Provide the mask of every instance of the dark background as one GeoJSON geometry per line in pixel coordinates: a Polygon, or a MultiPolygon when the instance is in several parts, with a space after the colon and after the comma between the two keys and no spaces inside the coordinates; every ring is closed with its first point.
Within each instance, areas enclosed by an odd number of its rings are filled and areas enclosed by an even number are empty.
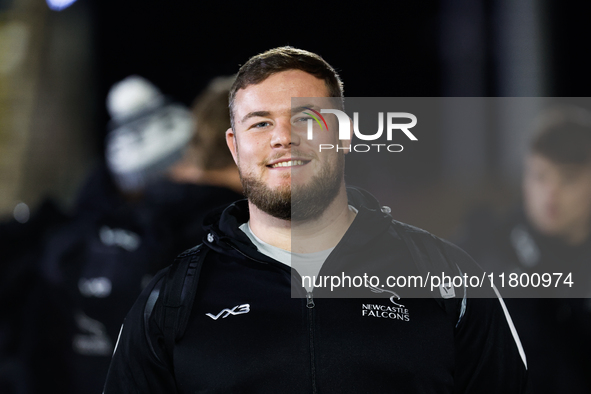
{"type": "MultiPolygon", "coordinates": [[[[147,78],[173,99],[189,105],[212,77],[234,73],[250,56],[276,46],[291,45],[318,53],[337,69],[345,84],[345,95],[352,97],[489,97],[588,96],[591,89],[588,73],[591,61],[587,53],[589,6],[573,1],[446,0],[413,2],[402,1],[341,3],[245,2],[226,1],[80,0],[58,13],[39,0],[6,0],[0,10],[5,21],[24,20],[31,30],[30,52],[19,72],[21,78],[3,77],[15,85],[5,91],[4,98],[28,124],[13,122],[1,132],[11,138],[0,138],[0,148],[12,149],[19,134],[22,153],[0,163],[0,184],[5,187],[0,212],[8,215],[17,202],[24,201],[33,208],[48,194],[68,207],[82,179],[96,162],[101,160],[109,118],[104,105],[109,86],[134,73],[147,78]],[[19,90],[32,80],[28,101],[19,100],[19,90]]],[[[401,207],[399,217],[442,235],[450,235],[468,207],[485,200],[504,207],[519,198],[520,161],[526,146],[526,131],[508,134],[492,126],[475,130],[468,136],[434,133],[423,137],[421,147],[389,160],[386,187],[368,179],[348,179],[377,192],[379,197],[401,207]]],[[[357,159],[351,155],[348,166],[354,166],[357,159]]]]}

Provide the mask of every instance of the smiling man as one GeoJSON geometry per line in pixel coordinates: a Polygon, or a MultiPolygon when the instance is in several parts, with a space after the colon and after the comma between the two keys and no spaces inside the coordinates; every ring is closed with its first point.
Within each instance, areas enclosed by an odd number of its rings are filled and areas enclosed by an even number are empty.
{"type": "Polygon", "coordinates": [[[317,147],[322,142],[335,142],[336,133],[315,133],[315,139],[308,140],[302,126],[296,123],[309,119],[303,113],[305,107],[292,108],[292,97],[310,98],[309,106],[317,107],[331,105],[328,87],[324,80],[302,70],[292,69],[272,74],[260,83],[243,88],[237,84],[231,94],[233,128],[227,131],[227,142],[239,169],[250,212],[250,228],[262,241],[291,252],[293,240],[298,245],[297,252],[313,252],[335,246],[351,223],[355,215],[348,207],[344,179],[344,153],[334,151],[319,153],[317,147]],[[296,228],[300,237],[294,240],[296,228]],[[302,243],[301,238],[310,238],[302,243]]]}
{"type": "Polygon", "coordinates": [[[318,144],[337,142],[336,118],[327,115],[327,130],[315,129],[312,140],[307,138],[306,127],[311,109],[342,108],[342,84],[334,69],[316,54],[285,46],[255,56],[242,66],[230,94],[231,127],[226,134],[227,143],[237,164],[247,199],[234,203],[221,212],[213,213],[206,223],[209,233],[202,244],[182,254],[171,267],[157,275],[127,315],[105,387],[105,394],[136,392],[147,393],[223,392],[292,393],[521,393],[525,385],[525,356],[503,302],[494,289],[485,288],[469,297],[470,289],[439,286],[433,291],[403,292],[372,284],[336,291],[302,280],[306,277],[326,276],[361,277],[367,272],[380,277],[391,274],[426,275],[428,271],[456,274],[482,272],[463,251],[429,233],[393,220],[388,207],[382,207],[368,192],[344,186],[344,150],[319,152],[318,144]]]}

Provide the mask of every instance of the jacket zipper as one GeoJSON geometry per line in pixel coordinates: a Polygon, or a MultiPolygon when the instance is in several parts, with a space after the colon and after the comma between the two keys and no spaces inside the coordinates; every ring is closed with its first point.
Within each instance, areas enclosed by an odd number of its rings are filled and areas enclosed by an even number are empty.
{"type": "MultiPolygon", "coordinates": [[[[310,356],[311,367],[312,387],[312,392],[315,394],[317,393],[316,380],[315,361],[314,342],[314,311],[315,303],[313,297],[313,291],[306,292],[306,306],[308,310],[308,328],[309,334],[310,356]]],[[[241,251],[236,247],[230,243],[228,243],[229,246],[245,257],[251,260],[256,261],[260,263],[267,264],[267,263],[256,259],[251,257],[247,255],[241,251]]]]}
{"type": "Polygon", "coordinates": [[[315,305],[313,297],[313,293],[311,291],[306,294],[307,299],[306,304],[308,311],[308,324],[309,334],[310,356],[311,369],[312,387],[312,392],[317,394],[316,380],[315,361],[314,338],[314,319],[315,317],[314,313],[314,309],[315,305]]]}
{"type": "Polygon", "coordinates": [[[306,305],[308,309],[310,309],[314,308],[315,304],[313,298],[313,293],[311,292],[307,292],[307,303],[306,305]]]}

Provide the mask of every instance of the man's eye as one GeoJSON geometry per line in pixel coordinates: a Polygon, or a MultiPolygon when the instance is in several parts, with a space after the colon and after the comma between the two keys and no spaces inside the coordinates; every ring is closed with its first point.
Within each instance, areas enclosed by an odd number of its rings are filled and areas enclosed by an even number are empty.
{"type": "Polygon", "coordinates": [[[294,123],[301,122],[306,122],[307,120],[311,120],[313,119],[309,116],[297,116],[299,117],[294,117],[293,120],[294,123]]]}
{"type": "Polygon", "coordinates": [[[253,125],[252,128],[261,128],[266,127],[270,125],[270,122],[266,122],[266,121],[264,122],[260,122],[253,125]]]}

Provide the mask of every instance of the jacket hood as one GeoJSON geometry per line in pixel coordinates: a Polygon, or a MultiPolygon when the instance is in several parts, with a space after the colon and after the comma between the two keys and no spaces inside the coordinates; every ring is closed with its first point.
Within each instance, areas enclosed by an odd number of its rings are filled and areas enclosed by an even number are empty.
{"type": "MultiPolygon", "coordinates": [[[[248,200],[244,199],[236,202],[222,210],[213,211],[204,221],[204,227],[208,233],[204,242],[213,249],[226,254],[236,252],[261,261],[273,261],[268,257],[258,252],[248,237],[238,227],[249,220],[248,200]]],[[[339,244],[339,248],[361,248],[388,230],[392,219],[389,207],[381,207],[377,199],[368,192],[362,189],[353,187],[347,187],[348,202],[358,210],[356,217],[339,244]]]]}

